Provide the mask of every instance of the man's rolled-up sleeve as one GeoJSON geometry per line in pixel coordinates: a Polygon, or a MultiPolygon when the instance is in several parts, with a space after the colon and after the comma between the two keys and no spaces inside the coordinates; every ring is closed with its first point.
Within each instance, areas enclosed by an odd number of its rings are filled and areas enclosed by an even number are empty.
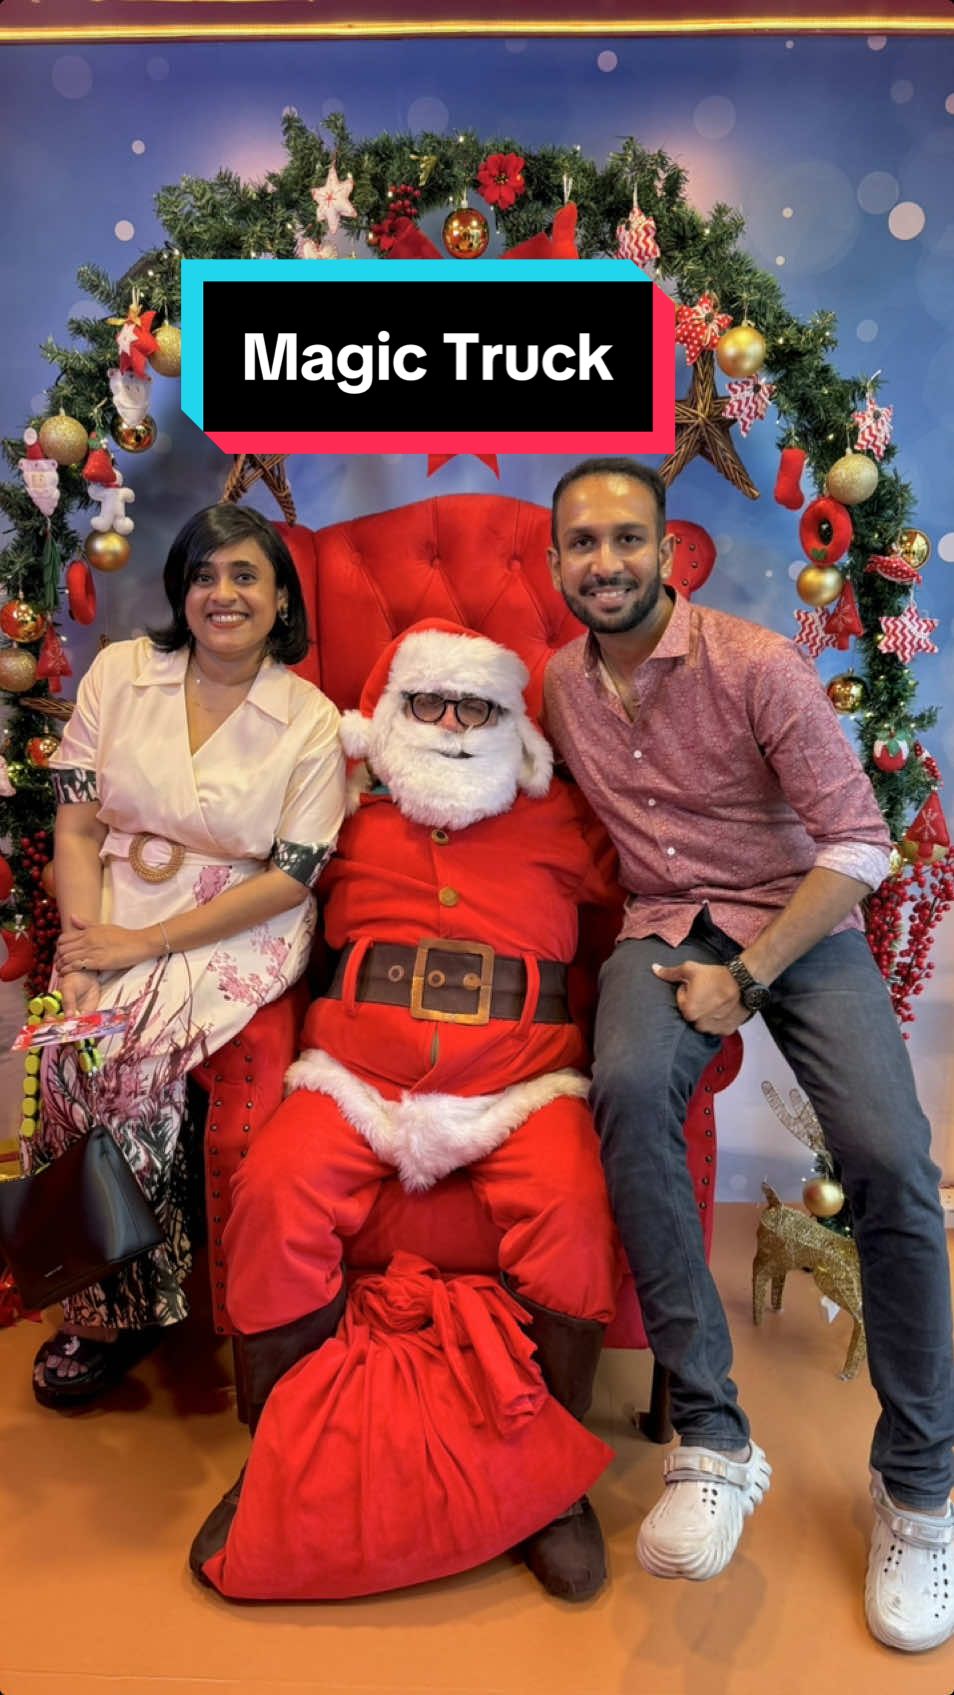
{"type": "Polygon", "coordinates": [[[870,782],[813,667],[790,642],[771,643],[754,673],[749,708],[754,732],[788,802],[796,812],[817,848],[815,866],[832,870],[876,888],[888,873],[891,839],[870,782]]]}

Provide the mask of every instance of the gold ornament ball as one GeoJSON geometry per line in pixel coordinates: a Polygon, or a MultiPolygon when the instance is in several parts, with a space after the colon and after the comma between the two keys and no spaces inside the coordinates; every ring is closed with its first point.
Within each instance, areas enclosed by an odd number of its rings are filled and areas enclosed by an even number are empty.
{"type": "Polygon", "coordinates": [[[904,857],[898,846],[894,845],[891,849],[889,857],[889,877],[897,877],[903,870],[906,862],[904,857]]]}
{"type": "Polygon", "coordinates": [[[875,492],[879,479],[879,471],[876,462],[865,454],[849,452],[835,462],[831,467],[826,477],[825,494],[843,504],[849,506],[864,502],[875,492]]]}
{"type": "Polygon", "coordinates": [[[450,213],[443,223],[442,238],[447,251],[457,259],[471,259],[480,257],[486,250],[490,237],[487,220],[481,212],[475,209],[464,207],[450,213]]]}
{"type": "Polygon", "coordinates": [[[104,532],[91,532],[86,539],[84,551],[89,564],[96,569],[105,573],[115,572],[123,568],[129,560],[131,549],[128,539],[111,530],[104,532]]]}
{"type": "Polygon", "coordinates": [[[753,376],[763,365],[766,355],[766,346],[763,336],[753,325],[745,323],[728,330],[720,337],[716,347],[716,359],[721,370],[731,377],[741,378],[753,376]]]}
{"type": "Polygon", "coordinates": [[[36,679],[37,663],[33,655],[16,646],[0,651],[0,689],[13,693],[23,693],[31,687],[36,679]]]}
{"type": "Polygon", "coordinates": [[[815,607],[823,607],[831,604],[838,600],[844,588],[844,576],[835,566],[808,565],[800,573],[796,582],[797,591],[801,599],[809,605],[815,607]]]}
{"type": "Polygon", "coordinates": [[[821,1219],[835,1217],[842,1209],[845,1203],[845,1194],[841,1184],[833,1179],[820,1177],[808,1181],[803,1187],[803,1201],[809,1212],[815,1217],[821,1219]]]}
{"type": "Polygon", "coordinates": [[[47,614],[28,601],[21,599],[7,601],[0,609],[0,631],[11,640],[18,643],[31,643],[40,639],[46,629],[48,621],[47,614]]]}
{"type": "Polygon", "coordinates": [[[43,867],[40,880],[41,885],[48,896],[55,899],[55,887],[54,864],[51,859],[43,867]]]}
{"type": "Polygon", "coordinates": [[[863,679],[851,673],[842,673],[833,678],[827,686],[826,692],[837,712],[845,714],[851,714],[861,709],[867,699],[867,687],[863,679]]]}
{"type": "Polygon", "coordinates": [[[126,452],[135,454],[147,451],[155,443],[158,432],[155,421],[151,416],[147,416],[139,424],[130,425],[118,420],[113,431],[114,440],[119,448],[126,452]]]}
{"type": "Polygon", "coordinates": [[[57,750],[60,741],[55,735],[45,734],[30,738],[27,742],[25,750],[29,761],[34,767],[45,768],[57,750]]]}
{"type": "Polygon", "coordinates": [[[920,570],[930,557],[932,549],[930,540],[922,530],[912,528],[904,530],[899,537],[897,550],[908,564],[920,570]]]}
{"type": "Polygon", "coordinates": [[[181,331],[179,327],[165,322],[153,334],[158,346],[149,357],[149,362],[158,374],[171,378],[179,376],[181,369],[181,331]]]}
{"type": "Polygon", "coordinates": [[[45,455],[54,460],[61,466],[69,466],[81,463],[86,457],[88,450],[88,431],[84,425],[61,410],[58,414],[45,420],[39,428],[39,442],[45,455]]]}

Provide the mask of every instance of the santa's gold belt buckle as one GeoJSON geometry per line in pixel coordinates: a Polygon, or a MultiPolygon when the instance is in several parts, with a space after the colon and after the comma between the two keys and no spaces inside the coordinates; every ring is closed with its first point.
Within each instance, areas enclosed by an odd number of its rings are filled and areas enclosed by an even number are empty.
{"type": "Polygon", "coordinates": [[[134,872],[144,881],[150,883],[162,883],[172,878],[180,869],[185,857],[185,848],[182,844],[169,841],[165,838],[147,833],[140,833],[133,839],[129,854],[129,863],[134,872]],[[155,864],[147,862],[144,849],[151,843],[159,844],[168,851],[168,857],[155,864]]]}
{"type": "Polygon", "coordinates": [[[410,1014],[420,1020],[485,1026],[490,1021],[494,966],[494,950],[489,945],[441,938],[422,940],[416,951],[410,986],[410,1014]],[[423,995],[427,977],[428,954],[432,951],[459,953],[480,959],[480,975],[473,974],[473,982],[464,981],[463,987],[477,991],[477,1006],[472,1012],[446,1011],[424,1006],[423,995]]]}

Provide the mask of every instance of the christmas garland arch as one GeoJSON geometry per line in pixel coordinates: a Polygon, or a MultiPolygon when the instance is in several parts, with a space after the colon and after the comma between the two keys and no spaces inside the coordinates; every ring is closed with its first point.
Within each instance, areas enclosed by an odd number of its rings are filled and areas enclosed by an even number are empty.
{"type": "Polygon", "coordinates": [[[0,556],[0,628],[11,644],[0,648],[0,697],[8,708],[0,781],[0,929],[7,951],[0,978],[23,977],[30,992],[43,985],[57,923],[50,878],[53,802],[46,766],[55,720],[69,714],[54,698],[64,661],[54,622],[65,591],[71,616],[88,623],[94,598],[86,561],[112,569],[128,553],[121,485],[105,437],[128,452],[149,445],[148,368],[175,373],[180,258],[339,257],[341,239],[366,238],[382,259],[439,252],[418,227],[422,212],[451,207],[443,235],[448,250],[466,259],[487,244],[487,220],[467,200],[478,194],[493,211],[506,248],[532,255],[615,255],[655,264],[657,277],[678,302],[677,333],[693,366],[692,388],[680,405],[677,449],[663,471],[670,481],[697,451],[748,495],[756,494],[729,437],[729,416],[743,433],[771,402],[778,413],[782,454],[775,498],[796,510],[802,505],[799,476],[809,473],[819,492],[800,520],[807,574],[800,637],[811,653],[856,639],[854,662],[835,704],[858,713],[859,747],[893,837],[907,854],[869,904],[868,936],[904,1022],[931,968],[928,957],[934,927],[954,896],[954,878],[936,790],[940,774],[919,740],[937,714],[916,709],[912,654],[930,650],[931,622],[908,603],[918,559],[898,538],[913,538],[914,491],[898,474],[874,379],[843,377],[826,358],[836,341],[834,314],[818,311],[805,323],[787,312],[777,278],[759,269],[739,246],[745,221],[721,203],[704,220],[688,202],[686,173],[661,151],[649,152],[631,137],[601,167],[574,148],[525,149],[514,138],[462,134],[353,138],[339,115],[326,121],[327,141],[290,109],[282,120],[288,162],[253,186],[225,169],[209,180],[188,177],[156,194],[156,209],[167,239],[116,282],[95,264],[80,268],[77,282],[103,313],[69,321],[69,333],[83,350],[47,341],[41,351],[58,372],[49,392],[50,416],[31,419],[23,439],[3,442],[7,462],[20,476],[0,485],[0,505],[13,531],[0,556]],[[731,406],[716,393],[713,348],[721,366],[738,377],[731,406]],[[90,502],[90,488],[103,507],[86,540],[71,526],[90,502]],[[754,337],[761,342],[768,383],[744,359],[754,337]],[[855,471],[835,494],[828,477],[848,455],[855,471]],[[742,358],[724,362],[718,344],[733,334],[742,358]]]}

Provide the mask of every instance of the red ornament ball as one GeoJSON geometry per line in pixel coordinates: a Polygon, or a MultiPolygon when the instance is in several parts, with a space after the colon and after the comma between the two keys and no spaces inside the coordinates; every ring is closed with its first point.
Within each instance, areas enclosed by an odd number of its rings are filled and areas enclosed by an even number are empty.
{"type": "Polygon", "coordinates": [[[29,739],[26,744],[26,753],[30,763],[36,767],[46,768],[59,746],[59,740],[55,735],[43,734],[29,739]]]}
{"type": "Polygon", "coordinates": [[[876,739],[873,745],[872,755],[874,763],[878,769],[886,773],[893,773],[902,769],[906,763],[909,756],[909,745],[904,739],[891,734],[882,739],[876,739]]]}
{"type": "Polygon", "coordinates": [[[478,258],[485,252],[490,240],[488,221],[481,212],[473,208],[464,207],[451,212],[445,220],[442,229],[442,237],[446,249],[454,258],[465,259],[478,258]]]}
{"type": "Polygon", "coordinates": [[[41,638],[48,624],[48,616],[44,611],[23,599],[16,599],[6,602],[0,609],[0,630],[11,640],[18,643],[33,643],[41,638]]]}
{"type": "Polygon", "coordinates": [[[114,427],[113,435],[117,445],[121,450],[133,454],[145,452],[154,445],[158,432],[155,421],[151,416],[147,416],[140,423],[133,425],[127,424],[119,420],[114,427]]]}

